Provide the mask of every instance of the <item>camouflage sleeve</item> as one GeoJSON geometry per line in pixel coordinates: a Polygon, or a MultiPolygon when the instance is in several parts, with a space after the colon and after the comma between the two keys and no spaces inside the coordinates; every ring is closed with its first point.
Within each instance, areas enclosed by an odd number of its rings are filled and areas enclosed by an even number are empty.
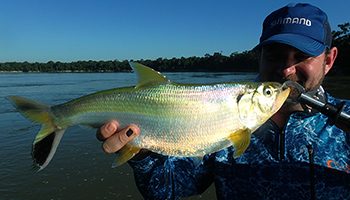
{"type": "Polygon", "coordinates": [[[202,193],[206,189],[209,187],[213,180],[213,177],[205,163],[206,157],[202,160],[195,158],[184,158],[165,156],[153,153],[141,160],[133,160],[129,161],[130,166],[133,167],[136,184],[144,199],[177,199],[202,193]]]}

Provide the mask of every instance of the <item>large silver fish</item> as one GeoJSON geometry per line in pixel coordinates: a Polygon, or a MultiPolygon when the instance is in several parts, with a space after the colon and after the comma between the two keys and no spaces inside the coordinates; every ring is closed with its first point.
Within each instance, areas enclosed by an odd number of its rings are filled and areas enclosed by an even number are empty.
{"type": "Polygon", "coordinates": [[[180,84],[169,81],[166,77],[148,67],[132,62],[131,66],[138,76],[139,80],[137,86],[119,88],[102,91],[75,99],[65,103],[51,107],[22,97],[14,96],[8,97],[22,114],[31,120],[43,124],[33,143],[33,159],[35,164],[42,169],[50,162],[65,131],[68,127],[79,124],[97,127],[112,119],[117,119],[122,127],[130,123],[138,124],[142,132],[140,136],[136,138],[119,151],[116,161],[116,165],[120,165],[130,159],[143,148],[161,154],[174,156],[199,157],[218,151],[231,145],[235,147],[235,157],[241,155],[249,145],[251,134],[280,108],[288,96],[290,89],[278,83],[268,82],[264,83],[244,82],[219,83],[215,84],[180,84]]]}

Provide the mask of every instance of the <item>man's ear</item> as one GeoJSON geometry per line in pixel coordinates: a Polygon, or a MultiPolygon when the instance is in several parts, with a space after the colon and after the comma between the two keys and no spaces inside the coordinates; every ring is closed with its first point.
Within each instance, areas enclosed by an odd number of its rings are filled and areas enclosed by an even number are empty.
{"type": "Polygon", "coordinates": [[[325,63],[325,74],[327,74],[331,68],[332,68],[337,56],[338,52],[338,51],[337,47],[332,47],[329,51],[329,52],[330,53],[326,54],[325,63]]]}

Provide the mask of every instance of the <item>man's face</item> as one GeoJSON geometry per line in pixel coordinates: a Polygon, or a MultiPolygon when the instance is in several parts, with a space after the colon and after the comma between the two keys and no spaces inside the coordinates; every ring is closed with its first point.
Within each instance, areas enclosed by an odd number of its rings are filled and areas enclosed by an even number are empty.
{"type": "Polygon", "coordinates": [[[261,81],[270,81],[283,82],[287,80],[295,81],[304,86],[306,90],[310,90],[317,89],[320,85],[329,69],[326,68],[326,64],[325,60],[326,56],[325,53],[315,57],[312,57],[291,46],[277,43],[273,43],[275,44],[266,45],[262,48],[260,60],[260,69],[259,67],[261,81]]]}

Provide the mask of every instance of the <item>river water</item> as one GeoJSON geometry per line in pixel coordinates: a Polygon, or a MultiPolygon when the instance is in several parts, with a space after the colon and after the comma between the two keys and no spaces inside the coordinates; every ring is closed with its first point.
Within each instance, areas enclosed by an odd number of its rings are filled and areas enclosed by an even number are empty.
{"type": "MultiPolygon", "coordinates": [[[[31,123],[19,114],[4,97],[11,95],[19,95],[53,105],[57,104],[100,90],[132,85],[136,84],[136,76],[132,73],[2,73],[0,79],[0,199],[36,199],[54,200],[65,199],[142,199],[136,187],[131,168],[126,164],[117,168],[110,168],[115,156],[105,154],[101,149],[101,144],[95,137],[96,130],[77,126],[67,130],[52,161],[44,170],[37,172],[32,168],[31,145],[36,134],[41,129],[39,125],[31,123]]],[[[206,83],[232,81],[253,80],[256,74],[210,73],[165,73],[170,80],[182,83],[206,83]]],[[[214,187],[211,188],[201,196],[192,197],[191,199],[215,199],[214,187]]]]}

